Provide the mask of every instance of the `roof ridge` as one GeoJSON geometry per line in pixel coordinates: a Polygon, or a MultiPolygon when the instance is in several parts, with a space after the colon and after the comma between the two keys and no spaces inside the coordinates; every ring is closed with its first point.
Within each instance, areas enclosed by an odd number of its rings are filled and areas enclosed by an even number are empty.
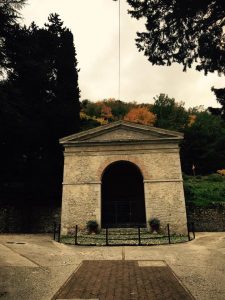
{"type": "Polygon", "coordinates": [[[172,135],[172,137],[178,137],[182,138],[183,134],[179,132],[173,131],[168,130],[148,125],[139,124],[122,120],[118,120],[118,121],[113,122],[90,129],[73,134],[62,138],[58,141],[62,144],[69,142],[73,139],[78,139],[86,136],[86,137],[106,131],[106,130],[111,129],[117,128],[121,125],[123,125],[129,128],[140,130],[148,132],[150,131],[161,134],[168,135],[172,135]]]}

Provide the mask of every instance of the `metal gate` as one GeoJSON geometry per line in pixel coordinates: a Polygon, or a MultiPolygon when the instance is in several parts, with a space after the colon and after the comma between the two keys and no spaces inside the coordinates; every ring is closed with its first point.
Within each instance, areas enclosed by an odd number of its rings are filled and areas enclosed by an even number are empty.
{"type": "Polygon", "coordinates": [[[103,228],[123,228],[128,227],[126,228],[133,227],[146,227],[145,218],[145,211],[140,208],[138,199],[134,199],[128,198],[130,199],[114,199],[110,201],[106,202],[103,208],[104,209],[104,213],[103,228]]]}

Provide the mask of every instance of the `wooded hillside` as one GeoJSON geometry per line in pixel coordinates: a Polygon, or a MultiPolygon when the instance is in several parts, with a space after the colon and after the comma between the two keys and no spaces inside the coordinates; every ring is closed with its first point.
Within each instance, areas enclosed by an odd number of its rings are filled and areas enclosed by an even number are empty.
{"type": "Polygon", "coordinates": [[[154,98],[151,104],[132,102],[127,103],[113,99],[106,99],[101,101],[93,102],[84,99],[81,103],[81,129],[84,130],[121,119],[157,127],[183,132],[184,134],[184,140],[181,146],[181,160],[183,172],[187,174],[193,174],[193,165],[195,174],[199,175],[215,173],[218,169],[225,169],[225,121],[218,115],[214,115],[202,106],[186,109],[183,102],[178,102],[163,93],[154,98]]]}

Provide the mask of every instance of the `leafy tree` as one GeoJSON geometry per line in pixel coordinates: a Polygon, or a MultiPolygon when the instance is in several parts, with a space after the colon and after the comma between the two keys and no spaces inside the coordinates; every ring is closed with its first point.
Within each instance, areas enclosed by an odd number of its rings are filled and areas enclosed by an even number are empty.
{"type": "Polygon", "coordinates": [[[80,125],[81,130],[86,130],[94,128],[101,125],[100,120],[99,122],[99,118],[89,116],[85,113],[82,110],[80,113],[80,119],[81,127],[80,125]]]}
{"type": "Polygon", "coordinates": [[[107,120],[111,120],[113,117],[111,107],[108,106],[104,103],[103,103],[101,111],[101,117],[107,120]]]}
{"type": "Polygon", "coordinates": [[[13,30],[14,30],[14,26],[16,26],[19,18],[20,18],[20,9],[26,4],[26,0],[0,0],[0,73],[8,67],[8,58],[6,54],[5,43],[10,37],[13,30]]]}
{"type": "Polygon", "coordinates": [[[152,125],[168,129],[180,131],[184,133],[184,140],[181,145],[181,159],[183,171],[188,174],[192,174],[192,164],[196,165],[196,174],[208,174],[217,170],[224,168],[225,154],[225,126],[220,116],[215,116],[206,111],[203,106],[194,107],[187,110],[182,102],[178,103],[173,99],[164,94],[154,97],[155,101],[152,105],[146,104],[137,105],[135,102],[126,103],[112,99],[105,100],[94,103],[84,99],[81,103],[82,111],[82,129],[86,129],[98,126],[104,123],[105,120],[101,117],[101,110],[104,104],[112,108],[113,120],[122,115],[116,113],[122,111],[121,108],[129,111],[125,114],[124,119],[129,121],[152,125]],[[91,106],[92,112],[98,112],[98,116],[85,114],[91,106]]]}
{"type": "Polygon", "coordinates": [[[126,116],[125,114],[124,120],[136,123],[148,125],[152,125],[153,126],[155,122],[157,117],[156,116],[154,113],[150,112],[147,108],[143,107],[137,107],[130,110],[126,116]]]}
{"type": "Polygon", "coordinates": [[[157,119],[155,124],[157,127],[174,130],[183,130],[188,121],[188,112],[185,110],[184,103],[180,102],[180,103],[175,102],[175,98],[170,98],[166,95],[164,94],[160,94],[160,95],[154,98],[155,102],[152,106],[151,110],[156,116],[157,114],[157,119]]]}
{"type": "Polygon", "coordinates": [[[134,102],[124,102],[120,100],[115,100],[117,99],[109,98],[111,99],[106,99],[105,98],[104,103],[111,108],[112,114],[114,119],[116,120],[123,119],[124,116],[128,113],[130,109],[135,107],[138,105],[134,102]]]}
{"type": "Polygon", "coordinates": [[[126,0],[132,8],[128,12],[137,19],[146,18],[146,31],[137,33],[137,38],[136,40],[139,51],[144,51],[144,53],[152,64],[163,65],[170,65],[175,62],[183,64],[185,70],[195,64],[198,71],[204,70],[205,73],[216,71],[220,73],[225,73],[225,51],[224,47],[225,37],[224,30],[225,22],[224,18],[225,10],[225,2],[222,0],[206,0],[202,1],[188,0],[184,1],[180,0],[126,0]]]}
{"type": "Polygon", "coordinates": [[[221,105],[223,107],[219,108],[214,108],[210,107],[209,109],[213,114],[221,116],[225,121],[225,88],[219,89],[217,89],[213,87],[212,90],[216,96],[217,100],[221,105]]]}
{"type": "Polygon", "coordinates": [[[96,116],[94,117],[100,117],[101,115],[101,105],[99,105],[99,102],[92,102],[88,100],[84,100],[83,102],[82,100],[81,106],[81,110],[87,115],[92,117],[96,116]]]}
{"type": "Polygon", "coordinates": [[[108,98],[110,99],[105,99],[101,101],[93,102],[87,99],[84,99],[81,103],[81,114],[80,112],[81,120],[81,129],[83,130],[96,127],[105,124],[114,120],[124,119],[122,118],[130,111],[131,107],[135,107],[138,105],[134,103],[126,103],[119,100],[115,100],[114,98],[108,98]]]}
{"type": "Polygon", "coordinates": [[[217,173],[221,175],[221,176],[225,176],[225,169],[220,169],[222,170],[217,170],[217,173]]]}
{"type": "Polygon", "coordinates": [[[194,122],[186,126],[184,130],[184,140],[181,146],[181,156],[182,168],[185,173],[191,174],[192,170],[191,170],[193,163],[196,168],[196,174],[205,174],[215,172],[223,167],[224,167],[225,157],[225,127],[223,122],[220,117],[214,116],[205,111],[196,114],[196,118],[194,122]]]}
{"type": "MultiPolygon", "coordinates": [[[[123,119],[125,115],[129,112],[130,109],[138,106],[137,103],[133,102],[125,102],[112,98],[108,98],[110,99],[106,99],[99,101],[95,102],[91,102],[91,101],[86,99],[81,102],[81,110],[86,114],[89,116],[99,118],[104,117],[102,113],[102,110],[105,106],[111,109],[111,113],[112,115],[109,119],[109,121],[123,119]]],[[[145,104],[141,105],[144,106],[144,105],[145,104]]]]}
{"type": "MultiPolygon", "coordinates": [[[[183,65],[183,70],[185,71],[193,66],[199,71],[204,71],[205,75],[209,72],[218,72],[218,74],[225,74],[225,0],[203,0],[199,1],[193,0],[127,0],[131,8],[129,12],[131,16],[137,19],[146,18],[146,31],[137,33],[136,44],[139,51],[143,51],[144,54],[153,65],[165,65],[169,66],[174,63],[178,63],[183,65]]],[[[210,109],[215,114],[221,113],[223,118],[225,106],[224,102],[225,94],[225,89],[217,90],[213,89],[217,97],[217,101],[223,106],[220,110],[210,109]]]]}

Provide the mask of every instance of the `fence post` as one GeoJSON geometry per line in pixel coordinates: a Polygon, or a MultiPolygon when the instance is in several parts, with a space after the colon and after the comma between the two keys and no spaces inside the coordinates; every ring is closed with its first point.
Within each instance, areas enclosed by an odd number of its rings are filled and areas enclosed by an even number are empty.
{"type": "Polygon", "coordinates": [[[168,223],[167,226],[168,236],[169,244],[171,244],[170,235],[170,227],[168,223]]]}
{"type": "Polygon", "coordinates": [[[58,227],[58,242],[60,243],[61,229],[61,224],[59,224],[58,227]]]}
{"type": "Polygon", "coordinates": [[[108,228],[106,226],[106,246],[108,246],[108,228]]]}
{"type": "Polygon", "coordinates": [[[138,244],[140,247],[141,243],[141,238],[140,231],[140,227],[138,227],[138,244]]]}
{"type": "Polygon", "coordinates": [[[189,229],[189,225],[187,226],[188,232],[188,240],[191,241],[190,233],[189,229]]]}
{"type": "Polygon", "coordinates": [[[56,234],[56,222],[54,222],[53,227],[53,238],[55,242],[56,234]]]}
{"type": "Polygon", "coordinates": [[[192,229],[193,237],[195,240],[195,233],[194,222],[192,222],[192,229]]]}
{"type": "Polygon", "coordinates": [[[78,231],[78,225],[76,225],[75,230],[75,245],[78,245],[77,237],[78,231]]]}

